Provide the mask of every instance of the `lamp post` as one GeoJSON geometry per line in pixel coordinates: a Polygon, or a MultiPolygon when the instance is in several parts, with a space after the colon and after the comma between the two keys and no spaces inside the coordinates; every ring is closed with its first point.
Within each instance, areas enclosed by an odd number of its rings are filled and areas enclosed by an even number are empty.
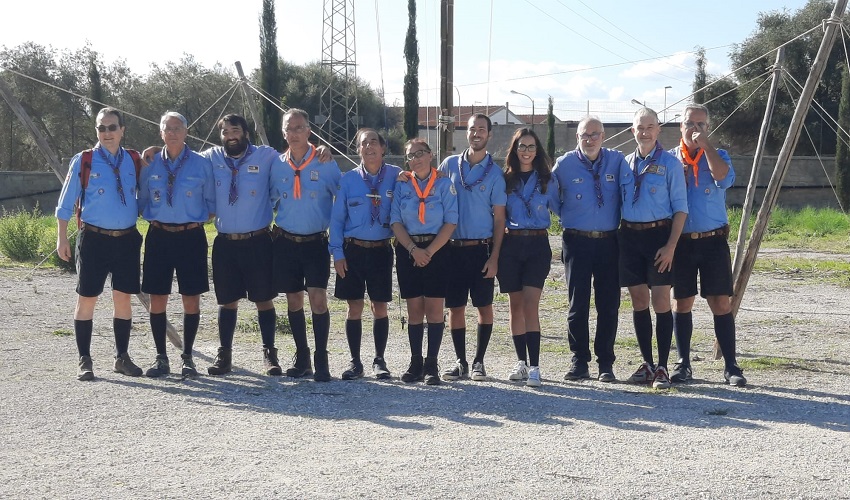
{"type": "Polygon", "coordinates": [[[673,87],[668,85],[664,87],[664,107],[663,112],[664,122],[666,122],[667,102],[667,90],[672,88],[673,87]]]}
{"type": "Polygon", "coordinates": [[[455,119],[456,123],[461,123],[460,117],[461,111],[460,98],[460,94],[458,89],[456,85],[454,88],[457,94],[458,99],[456,109],[457,107],[457,111],[455,119]]]}
{"type": "Polygon", "coordinates": [[[526,94],[512,90],[510,90],[510,93],[524,96],[530,100],[531,101],[532,109],[532,121],[531,125],[532,131],[534,131],[535,117],[535,112],[534,101],[531,97],[526,94]]]}
{"type": "Polygon", "coordinates": [[[638,106],[645,107],[645,103],[633,98],[630,102],[638,106]]]}

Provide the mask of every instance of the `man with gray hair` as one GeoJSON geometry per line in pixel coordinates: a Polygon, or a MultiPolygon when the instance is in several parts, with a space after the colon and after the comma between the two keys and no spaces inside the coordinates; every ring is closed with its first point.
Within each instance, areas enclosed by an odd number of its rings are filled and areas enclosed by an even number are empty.
{"type": "Polygon", "coordinates": [[[684,382],[692,379],[693,373],[690,361],[690,345],[693,328],[692,309],[697,291],[697,273],[699,273],[700,293],[706,300],[713,315],[715,335],[725,361],[724,379],[732,386],[746,386],[746,380],[736,362],[735,341],[736,333],[730,298],[733,292],[732,269],[728,242],[729,228],[726,207],[726,190],[734,184],[735,173],[726,150],[716,150],[709,140],[710,118],[708,108],[699,104],[688,104],[683,111],[680,145],[669,152],[681,161],[686,182],[689,215],[674,257],[675,274],[673,315],[676,342],[679,358],[671,374],[672,382],[684,382]]]}
{"type": "Polygon", "coordinates": [[[166,308],[175,271],[183,306],[183,345],[181,374],[186,378],[198,375],[192,356],[192,351],[200,320],[200,295],[209,290],[207,258],[208,246],[204,225],[215,213],[215,187],[210,160],[191,150],[185,143],[188,132],[187,118],[177,112],[169,111],[161,117],[160,134],[165,146],[142,171],[140,175],[139,210],[143,218],[151,223],[145,240],[142,291],[151,295],[150,323],[157,354],[155,360],[145,374],[150,377],[158,377],[171,373],[166,348],[166,308]]]}
{"type": "Polygon", "coordinates": [[[612,383],[616,378],[613,371],[614,345],[617,330],[620,299],[619,276],[617,266],[611,264],[618,261],[617,231],[620,221],[621,200],[619,194],[619,181],[621,172],[628,169],[624,156],[618,151],[601,147],[605,138],[604,126],[598,118],[587,116],[579,122],[576,133],[577,147],[557,160],[552,172],[560,186],[561,210],[559,214],[563,231],[562,260],[565,266],[569,300],[568,327],[568,341],[573,355],[571,365],[565,376],[566,381],[591,378],[588,365],[591,360],[589,318],[591,291],[595,291],[595,305],[597,316],[594,350],[599,367],[598,380],[612,383]]]}

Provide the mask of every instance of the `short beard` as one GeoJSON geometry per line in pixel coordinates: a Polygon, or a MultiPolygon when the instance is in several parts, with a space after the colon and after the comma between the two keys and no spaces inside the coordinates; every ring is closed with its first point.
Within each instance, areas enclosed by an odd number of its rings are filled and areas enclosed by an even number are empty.
{"type": "Polygon", "coordinates": [[[227,154],[232,157],[239,156],[245,152],[248,146],[249,142],[247,137],[243,137],[236,146],[231,146],[226,140],[223,146],[227,154]]]}

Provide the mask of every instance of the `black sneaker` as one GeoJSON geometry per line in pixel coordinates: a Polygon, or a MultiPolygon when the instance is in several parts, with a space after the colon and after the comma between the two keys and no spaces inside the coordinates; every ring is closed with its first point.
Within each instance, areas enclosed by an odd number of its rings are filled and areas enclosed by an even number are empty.
{"type": "Polygon", "coordinates": [[[373,361],[373,373],[376,379],[381,380],[386,380],[391,378],[391,373],[388,368],[385,361],[383,357],[376,357],[373,361]]]}
{"type": "Polygon", "coordinates": [[[453,368],[446,370],[442,375],[442,379],[448,381],[452,381],[460,379],[467,378],[469,374],[469,368],[468,363],[462,360],[458,359],[453,367],[453,368]]]}
{"type": "Polygon", "coordinates": [[[572,380],[589,379],[590,375],[588,363],[577,358],[573,356],[571,363],[571,365],[568,371],[565,375],[565,380],[572,380]]]}
{"type": "Polygon", "coordinates": [[[141,376],[144,372],[141,368],[134,364],[128,353],[124,353],[115,357],[114,368],[113,367],[114,372],[123,374],[128,376],[135,377],[141,376]]]}
{"type": "Polygon", "coordinates": [[[312,375],[313,373],[310,356],[310,351],[308,350],[305,352],[297,352],[293,357],[292,366],[286,370],[286,377],[300,378],[312,375]]]}
{"type": "Polygon", "coordinates": [[[687,363],[680,359],[679,361],[675,363],[672,371],[670,374],[670,378],[671,382],[678,383],[683,383],[688,381],[693,380],[693,374],[692,367],[687,363]]]}
{"type": "Polygon", "coordinates": [[[406,372],[401,375],[401,380],[406,383],[411,383],[424,380],[423,363],[423,356],[411,356],[411,362],[406,372]]]}
{"type": "Polygon", "coordinates": [[[195,364],[191,355],[189,354],[181,354],[182,365],[181,369],[181,373],[182,377],[187,378],[194,378],[198,376],[198,373],[195,364]]]}
{"type": "Polygon", "coordinates": [[[724,377],[726,381],[729,385],[740,387],[744,387],[747,383],[747,381],[743,374],[743,371],[737,365],[733,365],[726,368],[724,372],[724,377]]]}
{"type": "Polygon", "coordinates": [[[436,358],[426,358],[424,363],[424,367],[423,371],[424,375],[423,379],[426,385],[440,385],[441,383],[439,372],[439,369],[436,358]]]}
{"type": "Polygon", "coordinates": [[[232,371],[232,348],[219,347],[213,365],[208,367],[208,375],[223,375],[232,371]]]}
{"type": "Polygon", "coordinates": [[[93,364],[90,356],[81,356],[79,362],[79,369],[77,377],[79,381],[90,381],[94,380],[93,368],[93,364]]]}
{"type": "Polygon", "coordinates": [[[152,364],[147,370],[145,374],[148,377],[154,378],[164,376],[170,374],[170,366],[169,361],[167,355],[162,354],[158,354],[152,364]]]}
{"type": "Polygon", "coordinates": [[[601,382],[611,383],[617,380],[611,365],[599,365],[599,371],[598,380],[601,382]]]}
{"type": "Polygon", "coordinates": [[[352,380],[362,378],[364,375],[364,368],[362,362],[358,360],[352,360],[349,365],[348,369],[343,372],[341,376],[342,380],[352,380]]]}
{"type": "Polygon", "coordinates": [[[328,351],[321,352],[317,351],[314,354],[314,363],[315,369],[313,375],[313,380],[317,382],[329,382],[332,378],[330,374],[329,368],[328,351]]]}

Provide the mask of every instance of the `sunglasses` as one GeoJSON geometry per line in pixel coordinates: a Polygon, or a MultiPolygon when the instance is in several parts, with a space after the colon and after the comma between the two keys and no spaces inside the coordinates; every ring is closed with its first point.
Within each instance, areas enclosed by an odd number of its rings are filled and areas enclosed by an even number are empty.
{"type": "Polygon", "coordinates": [[[98,132],[102,133],[108,131],[113,132],[117,131],[120,127],[119,125],[115,124],[111,124],[107,126],[103,125],[98,125],[96,128],[98,132]]]}
{"type": "Polygon", "coordinates": [[[405,157],[407,161],[411,161],[416,158],[420,158],[426,154],[430,153],[430,151],[426,150],[417,150],[419,151],[412,152],[405,155],[405,157]]]}

